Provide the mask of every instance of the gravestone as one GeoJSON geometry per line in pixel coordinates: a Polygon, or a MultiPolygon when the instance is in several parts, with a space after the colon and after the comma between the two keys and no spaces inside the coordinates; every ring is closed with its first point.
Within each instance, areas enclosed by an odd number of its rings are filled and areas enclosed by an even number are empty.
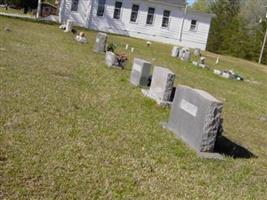
{"type": "Polygon", "coordinates": [[[169,69],[157,66],[155,66],[153,72],[151,85],[149,90],[142,90],[143,94],[148,97],[155,100],[158,104],[162,106],[166,106],[171,104],[171,99],[173,92],[173,86],[175,79],[175,74],[171,71],[169,69]]]}
{"type": "Polygon", "coordinates": [[[107,51],[106,54],[105,58],[105,62],[108,67],[111,67],[115,65],[116,60],[116,56],[113,52],[109,51],[107,51]]]}
{"type": "Polygon", "coordinates": [[[182,59],[184,61],[190,61],[191,57],[191,52],[190,51],[186,51],[183,56],[182,59]]]}
{"type": "MultiPolygon", "coordinates": [[[[182,139],[200,154],[205,153],[213,152],[216,140],[218,135],[222,134],[223,131],[222,126],[222,115],[223,103],[218,100],[205,91],[195,89],[185,86],[178,86],[176,90],[174,101],[172,105],[171,112],[169,120],[166,125],[166,128],[175,133],[175,135],[182,139]]],[[[219,155],[214,154],[215,157],[219,155]]]]}
{"type": "Polygon", "coordinates": [[[65,32],[71,32],[73,28],[74,21],[72,20],[67,20],[65,32]]]}
{"type": "Polygon", "coordinates": [[[151,75],[152,68],[152,64],[150,62],[137,58],[135,58],[133,64],[132,69],[130,82],[134,85],[137,86],[141,86],[145,87],[148,86],[150,77],[151,75]]]}
{"type": "Polygon", "coordinates": [[[182,48],[179,52],[179,58],[185,57],[184,56],[185,52],[191,51],[187,48],[186,47],[182,48]]]}
{"type": "Polygon", "coordinates": [[[200,56],[201,54],[201,50],[198,48],[197,47],[194,51],[194,55],[196,56],[200,56]]]}
{"type": "Polygon", "coordinates": [[[106,51],[107,40],[108,38],[107,34],[99,32],[96,36],[95,46],[94,51],[98,53],[105,53],[106,51]]]}
{"type": "Polygon", "coordinates": [[[179,55],[179,49],[180,51],[179,47],[175,46],[172,48],[172,52],[171,56],[174,57],[178,57],[179,55]]]}

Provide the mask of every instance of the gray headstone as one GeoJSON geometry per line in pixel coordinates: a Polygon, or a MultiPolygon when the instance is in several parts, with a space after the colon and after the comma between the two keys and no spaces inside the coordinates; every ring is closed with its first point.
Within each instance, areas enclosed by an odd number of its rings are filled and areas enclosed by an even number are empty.
{"type": "Polygon", "coordinates": [[[116,60],[116,56],[113,52],[109,51],[107,51],[106,54],[105,58],[105,62],[108,67],[113,67],[111,66],[115,65],[116,60]]]}
{"type": "Polygon", "coordinates": [[[179,47],[175,46],[174,46],[172,50],[172,52],[171,56],[174,57],[178,57],[179,55],[179,49],[180,51],[179,47]]]}
{"type": "Polygon", "coordinates": [[[194,51],[194,55],[196,56],[200,56],[201,54],[201,50],[198,48],[197,47],[194,51]]]}
{"type": "Polygon", "coordinates": [[[99,32],[96,36],[95,46],[94,51],[98,53],[105,53],[106,51],[106,46],[108,37],[107,34],[99,32]]]}
{"type": "Polygon", "coordinates": [[[219,101],[208,93],[204,91],[190,88],[185,86],[178,86],[176,90],[175,97],[174,101],[172,105],[170,117],[166,127],[173,132],[180,138],[181,138],[187,143],[194,149],[198,152],[213,152],[217,136],[222,133],[222,121],[221,114],[222,116],[223,103],[219,101]]]}
{"type": "Polygon", "coordinates": [[[134,85],[137,86],[144,86],[144,87],[148,85],[150,76],[151,76],[152,66],[153,65],[149,62],[138,58],[135,58],[133,64],[132,69],[130,82],[134,85]]]}
{"type": "Polygon", "coordinates": [[[170,103],[173,89],[173,85],[175,80],[175,74],[171,71],[169,69],[157,66],[155,66],[153,72],[151,85],[149,90],[147,91],[143,90],[144,95],[145,95],[155,100],[156,100],[159,105],[169,105],[170,103]]]}
{"type": "Polygon", "coordinates": [[[191,52],[190,51],[186,51],[183,56],[182,59],[184,61],[190,61],[191,57],[191,52]]]}

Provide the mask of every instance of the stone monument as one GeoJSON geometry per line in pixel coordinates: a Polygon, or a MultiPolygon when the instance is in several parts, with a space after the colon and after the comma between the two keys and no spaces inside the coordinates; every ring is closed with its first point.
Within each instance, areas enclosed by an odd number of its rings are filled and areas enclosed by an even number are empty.
{"type": "Polygon", "coordinates": [[[116,61],[116,55],[112,52],[111,51],[107,51],[106,54],[105,58],[105,62],[108,67],[111,67],[115,65],[116,61]]]}
{"type": "Polygon", "coordinates": [[[106,51],[106,46],[108,37],[107,34],[99,32],[96,36],[96,39],[94,51],[98,53],[105,53],[106,51]]]}
{"type": "Polygon", "coordinates": [[[201,50],[198,48],[197,47],[194,51],[194,55],[197,56],[201,56],[201,50]]]}
{"type": "Polygon", "coordinates": [[[137,58],[135,58],[133,64],[132,69],[130,82],[134,85],[137,86],[145,87],[148,86],[150,77],[151,77],[152,65],[150,62],[137,58]]]}
{"type": "Polygon", "coordinates": [[[171,104],[171,99],[173,92],[173,86],[175,79],[175,74],[171,71],[169,69],[157,66],[155,66],[153,72],[151,85],[149,90],[142,90],[143,94],[148,97],[155,100],[159,105],[163,106],[167,106],[171,104]]]}
{"type": "Polygon", "coordinates": [[[179,47],[175,46],[174,46],[172,50],[172,52],[171,56],[174,57],[178,57],[179,55],[179,49],[180,51],[179,47]]]}
{"type": "Polygon", "coordinates": [[[203,157],[211,157],[220,158],[220,155],[216,154],[208,154],[213,152],[216,140],[218,135],[221,135],[223,131],[222,126],[222,117],[223,103],[212,96],[208,93],[204,91],[195,89],[185,86],[178,86],[176,90],[174,101],[172,105],[171,112],[169,120],[165,126],[166,128],[175,133],[176,136],[182,139],[194,149],[203,157]]]}

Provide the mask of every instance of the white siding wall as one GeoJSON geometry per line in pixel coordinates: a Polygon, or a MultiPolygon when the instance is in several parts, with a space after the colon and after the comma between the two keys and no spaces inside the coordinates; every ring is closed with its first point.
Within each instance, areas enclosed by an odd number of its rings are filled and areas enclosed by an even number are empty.
{"type": "Polygon", "coordinates": [[[193,48],[199,48],[205,50],[208,38],[211,20],[211,17],[209,16],[203,16],[196,14],[187,14],[185,18],[184,26],[182,34],[182,40],[181,45],[193,48]],[[191,20],[197,20],[197,26],[196,31],[191,31],[190,28],[191,24],[191,20]]]}
{"type": "Polygon", "coordinates": [[[63,23],[64,22],[69,19],[71,19],[75,21],[76,25],[84,27],[88,27],[88,21],[90,13],[91,5],[91,0],[79,0],[78,11],[76,12],[71,11],[72,0],[62,0],[61,6],[61,10],[63,10],[59,13],[61,13],[62,17],[60,16],[61,19],[63,23]],[[62,8],[63,7],[65,8],[62,8]]]}
{"type": "Polygon", "coordinates": [[[198,48],[205,49],[208,37],[211,16],[192,14],[187,14],[184,21],[184,25],[182,35],[182,41],[179,40],[180,33],[184,12],[182,8],[167,6],[155,3],[150,3],[138,0],[119,0],[123,2],[121,13],[121,18],[118,20],[113,18],[115,0],[106,0],[104,16],[100,17],[97,14],[98,0],[80,0],[78,12],[70,12],[72,0],[65,0],[65,9],[61,9],[65,12],[62,12],[65,20],[70,18],[76,21],[78,25],[96,30],[126,35],[138,38],[166,43],[194,48],[198,48]],[[161,28],[163,13],[164,10],[170,10],[171,12],[169,28],[161,28]],[[133,3],[140,6],[137,21],[136,23],[130,22],[131,11],[133,3]],[[154,25],[147,25],[146,23],[148,7],[152,7],[155,8],[154,25]],[[198,20],[197,32],[190,31],[191,19],[195,19],[198,20]]]}
{"type": "Polygon", "coordinates": [[[99,17],[96,15],[97,11],[98,0],[96,0],[94,5],[92,21],[89,27],[93,29],[98,30],[115,33],[124,34],[130,36],[144,39],[157,41],[166,43],[177,44],[178,42],[178,38],[181,22],[181,18],[183,14],[182,10],[176,7],[164,6],[154,3],[148,3],[140,1],[130,0],[123,0],[123,6],[120,20],[113,19],[114,8],[115,0],[107,0],[104,16],[103,17],[99,17]],[[170,23],[169,28],[161,28],[163,13],[164,10],[171,10],[170,23]],[[136,23],[130,22],[131,11],[133,3],[140,5],[137,22],[136,23]],[[155,12],[154,21],[153,25],[147,25],[146,22],[147,16],[147,12],[149,7],[155,8],[155,12]]]}

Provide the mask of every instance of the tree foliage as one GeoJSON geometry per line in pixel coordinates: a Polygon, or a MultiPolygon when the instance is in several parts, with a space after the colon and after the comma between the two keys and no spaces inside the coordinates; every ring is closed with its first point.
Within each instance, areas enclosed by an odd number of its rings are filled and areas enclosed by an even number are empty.
{"type": "MultiPolygon", "coordinates": [[[[207,49],[213,52],[231,55],[238,57],[247,59],[257,61],[260,53],[263,40],[265,32],[267,27],[266,18],[266,11],[264,7],[267,3],[267,0],[198,0],[193,6],[193,8],[202,11],[214,13],[216,16],[212,21],[207,49]]],[[[265,48],[263,62],[267,64],[267,48],[265,48]]]]}

